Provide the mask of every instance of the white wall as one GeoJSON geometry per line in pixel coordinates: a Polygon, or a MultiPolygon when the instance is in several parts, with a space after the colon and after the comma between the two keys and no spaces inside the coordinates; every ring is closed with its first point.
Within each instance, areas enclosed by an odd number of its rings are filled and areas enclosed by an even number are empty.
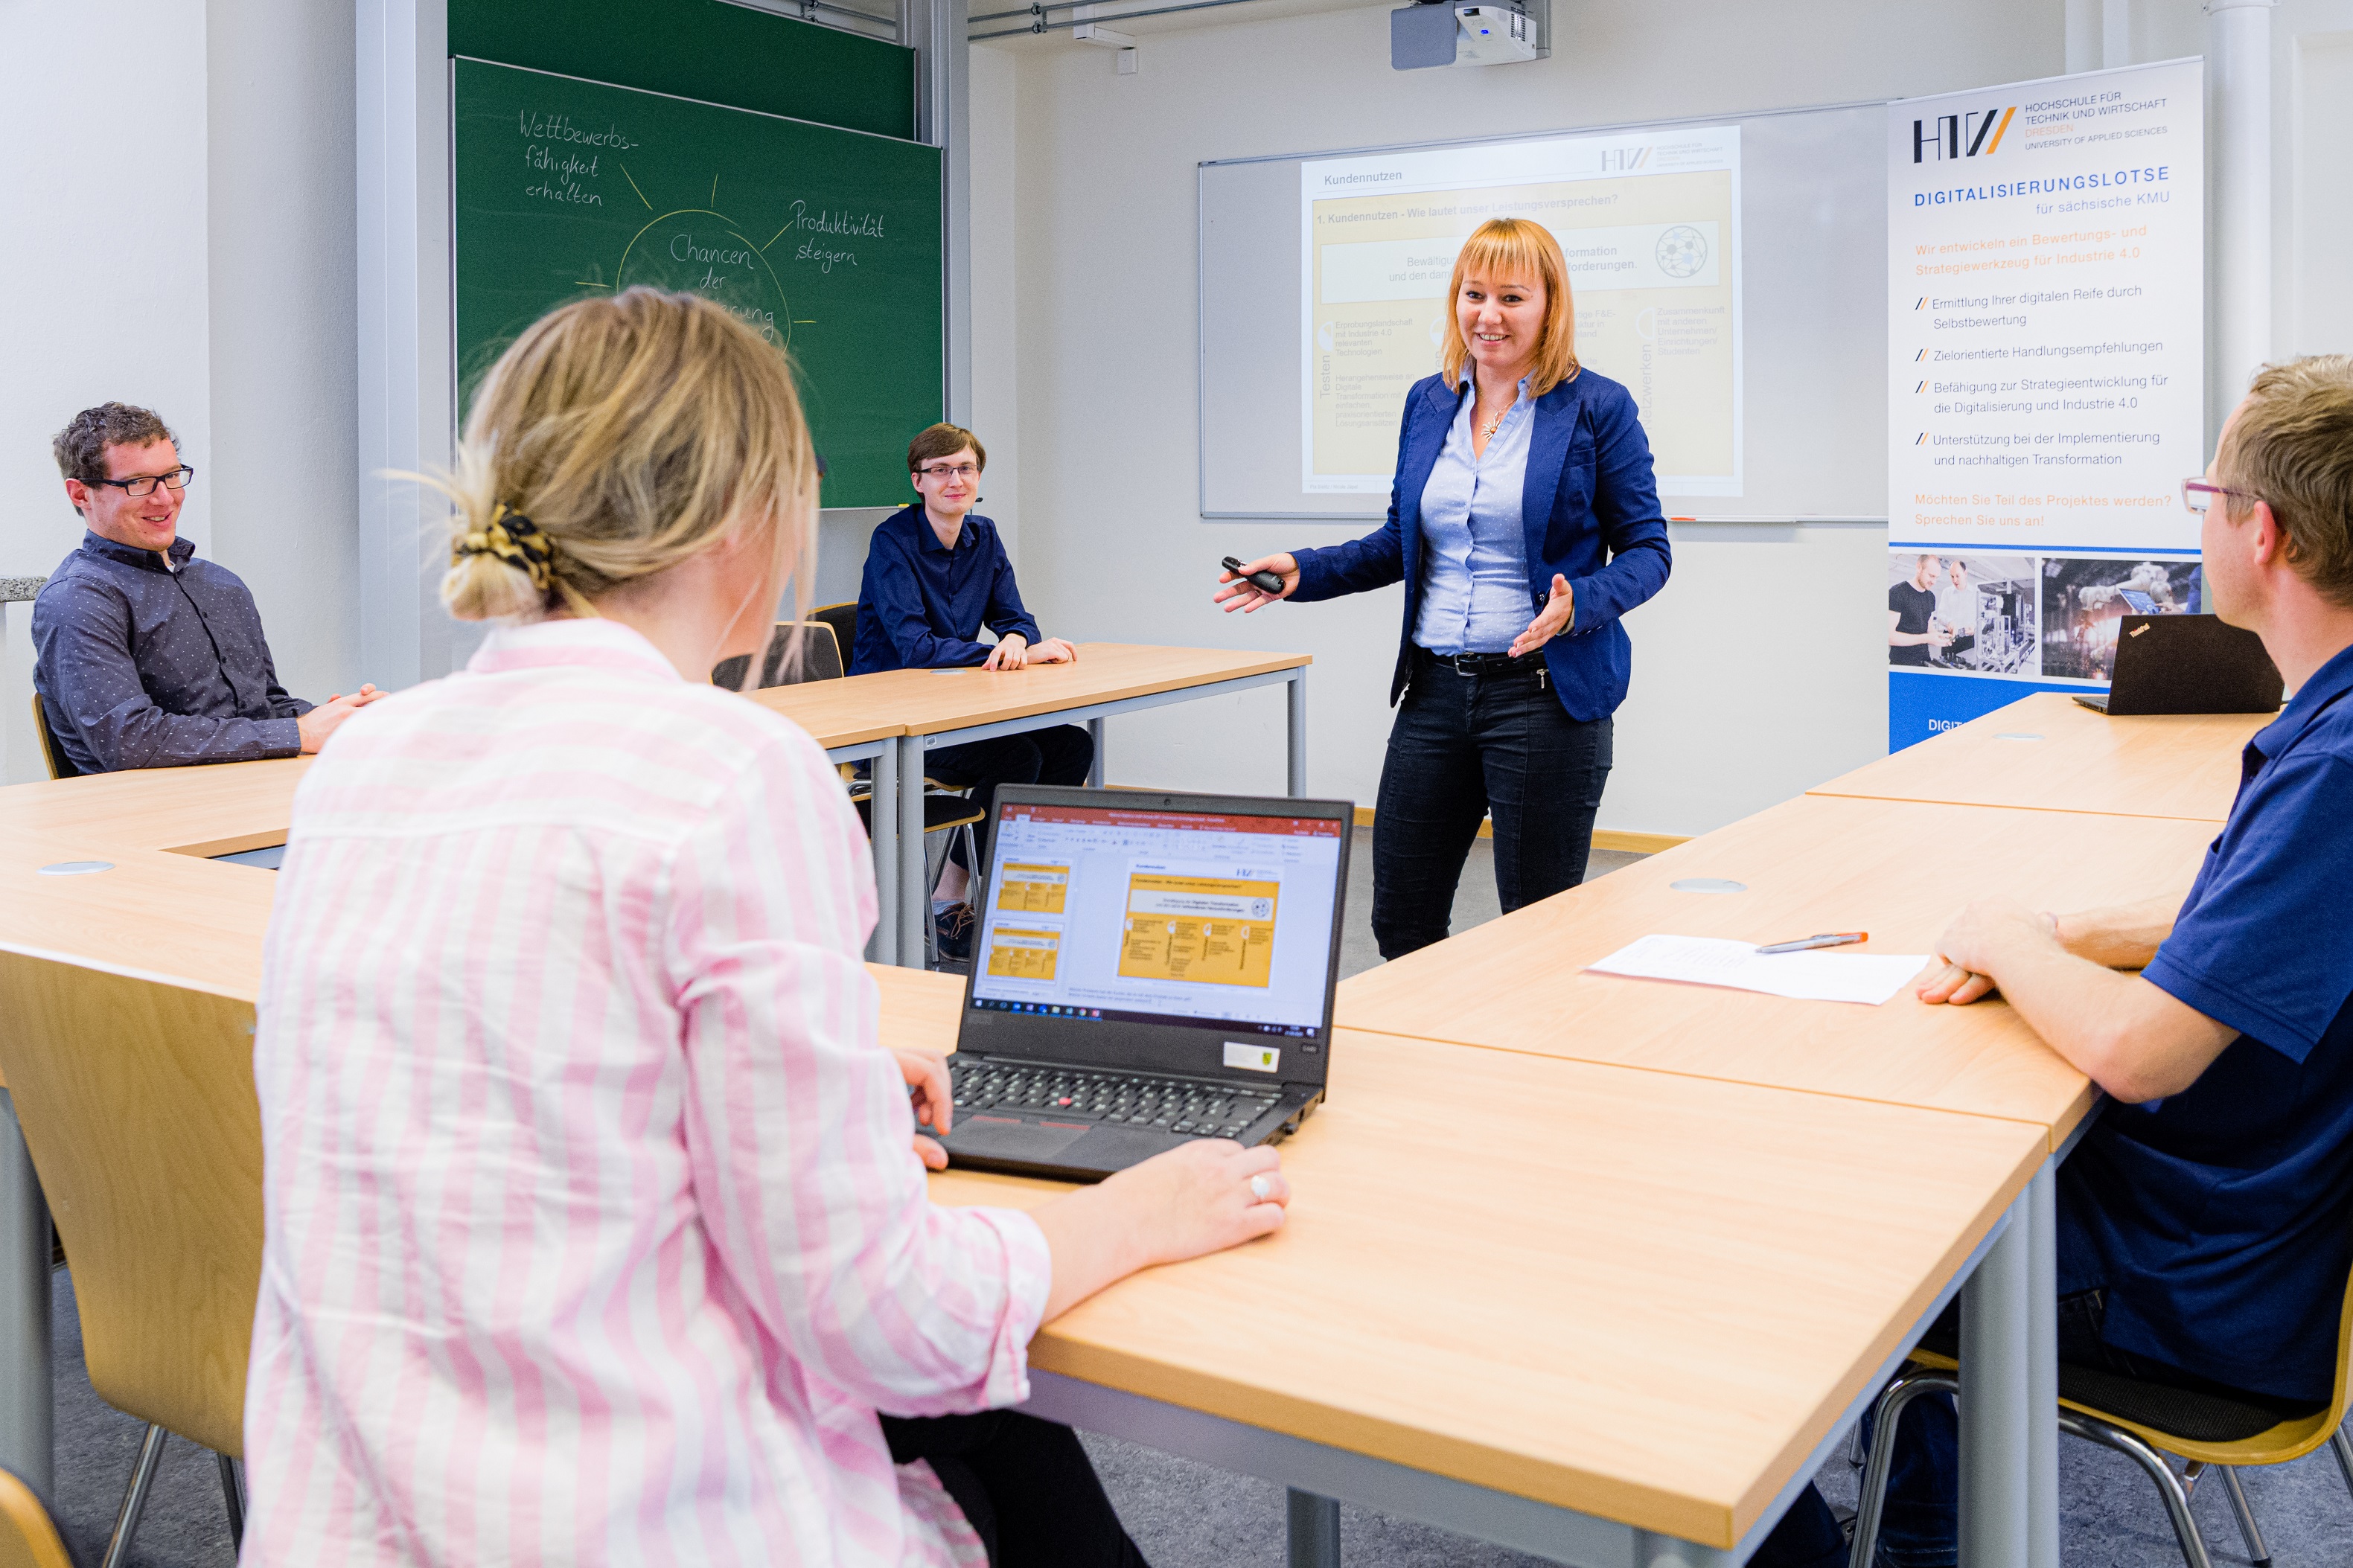
{"type": "MultiPolygon", "coordinates": [[[[1310,786],[1369,805],[1378,775],[1403,590],[1223,618],[1208,603],[1219,558],[1344,540],[1355,530],[1324,524],[1201,522],[1194,491],[1196,163],[1204,160],[1914,95],[2060,71],[2064,13],[2057,0],[2008,0],[1976,7],[1856,0],[1790,8],[1713,0],[1666,7],[1636,0],[1556,0],[1554,58],[1508,68],[1394,72],[1388,65],[1387,5],[1148,36],[1134,77],[1115,76],[1110,55],[1082,47],[1027,48],[1017,58],[1018,275],[1022,579],[1049,631],[1085,637],[1312,651],[1310,786]]],[[[1661,597],[1628,621],[1635,645],[1633,694],[1619,715],[1618,763],[1600,821],[1616,828],[1696,834],[1753,811],[1884,751],[1882,528],[1678,527],[1674,576],[1661,597]]],[[[1109,773],[1119,783],[1280,789],[1281,699],[1248,693],[1214,714],[1188,705],[1113,721],[1109,773]]]]}
{"type": "Polygon", "coordinates": [[[14,0],[0,11],[0,147],[6,148],[8,219],[0,252],[0,321],[5,321],[6,374],[0,376],[0,576],[46,576],[78,543],[83,530],[63,494],[49,440],[78,410],[111,399],[153,407],[176,430],[183,458],[199,470],[184,509],[182,529],[204,549],[210,540],[213,446],[208,389],[205,7],[174,0],[123,0],[100,6],[63,0],[14,0]]]}
{"type": "Polygon", "coordinates": [[[353,475],[356,458],[356,214],[351,177],[354,163],[354,46],[351,6],[310,0],[243,0],[209,5],[204,123],[209,182],[207,299],[213,466],[205,477],[214,524],[209,554],[239,574],[253,591],[282,684],[313,701],[356,686],[366,674],[357,668],[358,518],[353,475]]]}

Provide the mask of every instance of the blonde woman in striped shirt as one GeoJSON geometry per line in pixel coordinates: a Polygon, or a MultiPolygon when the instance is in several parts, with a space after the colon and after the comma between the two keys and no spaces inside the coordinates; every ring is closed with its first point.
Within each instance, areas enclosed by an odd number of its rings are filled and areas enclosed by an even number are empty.
{"type": "Polygon", "coordinates": [[[760,648],[785,582],[810,580],[816,463],[784,358],[710,301],[638,290],[562,308],[523,333],[485,379],[460,447],[447,604],[459,618],[498,622],[463,673],[386,698],[338,734],[301,785],[268,942],[256,1058],[267,1157],[267,1240],[246,1412],[250,1564],[1138,1564],[1071,1434],[1001,1408],[1026,1397],[1026,1345],[1038,1324],[1135,1268],[1238,1244],[1278,1228],[1289,1196],[1274,1152],[1204,1141],[1027,1213],[933,1206],[908,1097],[944,1126],[951,1100],[937,1059],[878,1046],[876,993],[859,959],[876,906],[862,835],[821,752],[793,725],[704,682],[720,659],[760,648]]]}

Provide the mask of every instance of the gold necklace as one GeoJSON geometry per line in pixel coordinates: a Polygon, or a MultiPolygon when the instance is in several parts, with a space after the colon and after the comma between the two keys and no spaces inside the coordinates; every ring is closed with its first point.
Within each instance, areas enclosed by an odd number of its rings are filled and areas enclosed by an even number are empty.
{"type": "Polygon", "coordinates": [[[1504,412],[1499,414],[1483,426],[1481,435],[1482,442],[1491,440],[1510,411],[1510,405],[1507,405],[1504,412]]]}

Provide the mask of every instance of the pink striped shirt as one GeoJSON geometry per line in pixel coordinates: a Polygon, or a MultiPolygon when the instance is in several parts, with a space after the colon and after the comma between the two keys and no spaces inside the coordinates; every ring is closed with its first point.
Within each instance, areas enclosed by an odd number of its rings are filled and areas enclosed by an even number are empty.
{"type": "Polygon", "coordinates": [[[1013,1211],[936,1208],[928,1201],[902,1076],[877,1041],[878,996],[859,956],[876,908],[864,837],[829,764],[802,731],[733,695],[683,681],[647,640],[613,622],[562,621],[494,632],[464,673],[387,698],[348,722],[301,783],[268,939],[255,1061],[266,1149],[267,1237],[244,1424],[252,1508],[247,1564],[931,1564],[979,1562],[978,1542],[926,1466],[892,1467],[873,1412],[945,1415],[1019,1402],[1050,1259],[1035,1222],[1013,1211]]]}

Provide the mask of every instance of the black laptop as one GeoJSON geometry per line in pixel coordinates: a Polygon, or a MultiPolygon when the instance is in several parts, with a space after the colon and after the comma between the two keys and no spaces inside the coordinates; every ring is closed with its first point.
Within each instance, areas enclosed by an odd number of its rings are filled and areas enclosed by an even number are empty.
{"type": "Polygon", "coordinates": [[[2269,712],[2283,707],[2284,679],[2255,633],[2229,626],[2213,615],[2131,614],[2121,618],[2109,692],[2075,697],[2077,703],[2114,716],[2269,712]]]}
{"type": "Polygon", "coordinates": [[[1092,1181],[1195,1138],[1256,1145],[1287,1137],[1324,1097],[1354,809],[1350,803],[1006,785],[997,790],[994,842],[951,1074],[955,1103],[945,1146],[953,1165],[1092,1181]]]}

